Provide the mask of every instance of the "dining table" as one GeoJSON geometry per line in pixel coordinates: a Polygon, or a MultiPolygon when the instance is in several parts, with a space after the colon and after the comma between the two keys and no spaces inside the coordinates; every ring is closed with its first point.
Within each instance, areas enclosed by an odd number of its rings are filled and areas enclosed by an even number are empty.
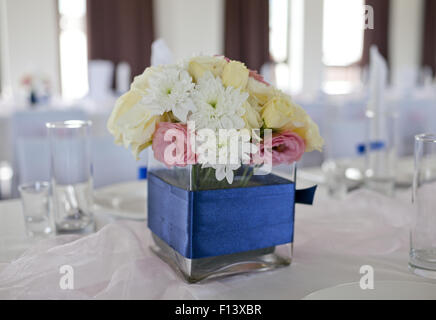
{"type": "MultiPolygon", "coordinates": [[[[313,206],[297,204],[295,210],[295,227],[292,262],[289,266],[270,271],[244,274],[210,280],[194,284],[186,283],[150,250],[152,243],[151,233],[147,227],[147,180],[141,180],[118,184],[95,190],[95,202],[94,213],[96,224],[96,232],[85,235],[54,235],[40,239],[30,238],[26,236],[20,199],[0,201],[0,299],[227,299],[329,299],[354,298],[383,299],[399,298],[416,299],[426,298],[435,299],[436,280],[422,277],[413,273],[408,267],[409,251],[409,230],[413,213],[410,187],[396,190],[394,196],[387,196],[362,187],[354,188],[343,197],[332,197],[320,178],[313,206]],[[74,271],[74,288],[63,288],[60,284],[63,274],[61,268],[66,265],[74,271]],[[366,285],[369,275],[373,285],[366,285]]],[[[296,189],[314,185],[313,177],[320,173],[320,168],[299,169],[296,189]]]]}

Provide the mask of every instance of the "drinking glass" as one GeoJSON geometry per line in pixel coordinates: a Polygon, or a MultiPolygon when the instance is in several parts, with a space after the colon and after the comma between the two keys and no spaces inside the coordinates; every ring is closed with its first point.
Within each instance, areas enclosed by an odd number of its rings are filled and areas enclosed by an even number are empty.
{"type": "Polygon", "coordinates": [[[326,184],[328,195],[334,198],[341,199],[345,198],[348,191],[346,173],[348,166],[343,162],[336,160],[328,159],[323,162],[321,167],[323,172],[326,179],[326,184]]]}
{"type": "Polygon", "coordinates": [[[336,106],[329,106],[331,112],[327,115],[327,120],[325,128],[325,137],[326,143],[323,151],[324,159],[321,167],[325,178],[325,182],[329,196],[339,199],[343,199],[347,193],[361,184],[364,170],[364,158],[362,152],[356,147],[363,143],[365,139],[365,123],[359,118],[342,113],[346,110],[341,110],[336,106]]]}
{"type": "Polygon", "coordinates": [[[410,235],[410,255],[409,266],[415,273],[426,277],[436,278],[436,178],[436,134],[420,134],[415,137],[415,167],[412,194],[412,200],[414,212],[410,235]]]}
{"type": "Polygon", "coordinates": [[[93,189],[92,166],[89,135],[92,124],[90,121],[69,120],[71,121],[46,123],[50,142],[51,162],[51,179],[53,191],[53,205],[56,229],[57,233],[84,233],[94,231],[95,225],[92,212],[93,202],[93,189]]]}
{"type": "Polygon", "coordinates": [[[384,194],[390,196],[394,195],[396,173],[397,155],[397,120],[398,116],[396,112],[388,111],[380,112],[366,111],[367,125],[367,139],[365,147],[366,160],[365,181],[366,187],[370,189],[384,194]]]}
{"type": "Polygon", "coordinates": [[[19,185],[21,186],[18,187],[21,197],[27,236],[31,237],[37,237],[49,235],[53,233],[53,227],[49,209],[49,194],[50,186],[48,182],[36,182],[19,185]]]}

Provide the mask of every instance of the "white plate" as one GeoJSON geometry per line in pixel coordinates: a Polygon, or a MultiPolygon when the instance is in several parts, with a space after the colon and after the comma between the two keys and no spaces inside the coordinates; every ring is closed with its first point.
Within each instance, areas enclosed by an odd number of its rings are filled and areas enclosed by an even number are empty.
{"type": "Polygon", "coordinates": [[[350,283],[337,286],[320,290],[310,294],[303,298],[303,300],[436,300],[436,284],[423,282],[403,281],[374,281],[374,289],[368,289],[364,290],[360,288],[359,283],[350,283]]]}
{"type": "Polygon", "coordinates": [[[95,198],[94,200],[96,208],[100,213],[107,213],[113,216],[120,218],[138,220],[145,220],[147,216],[147,182],[143,180],[112,185],[104,188],[98,189],[95,193],[95,198]]]}

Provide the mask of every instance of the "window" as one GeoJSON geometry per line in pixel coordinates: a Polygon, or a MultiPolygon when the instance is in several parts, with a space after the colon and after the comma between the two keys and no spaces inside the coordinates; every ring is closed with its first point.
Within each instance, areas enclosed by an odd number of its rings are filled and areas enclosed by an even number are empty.
{"type": "Polygon", "coordinates": [[[360,81],[360,68],[358,64],[361,58],[363,47],[364,21],[364,0],[324,0],[323,35],[323,62],[325,66],[325,75],[324,90],[330,94],[338,94],[351,92],[360,81]]]}
{"type": "Polygon", "coordinates": [[[58,0],[60,35],[60,58],[61,80],[62,94],[65,99],[76,99],[84,97],[88,91],[87,62],[87,47],[86,24],[86,0],[58,0]]]}
{"type": "Polygon", "coordinates": [[[270,54],[273,64],[267,67],[271,70],[262,70],[262,73],[271,74],[270,79],[266,76],[266,80],[275,84],[278,88],[286,90],[289,85],[289,69],[288,65],[289,47],[289,37],[288,33],[289,27],[289,0],[269,0],[269,26],[270,30],[269,32],[270,38],[269,42],[270,50],[270,54]]]}
{"type": "Polygon", "coordinates": [[[270,34],[270,39],[269,43],[270,47],[270,53],[273,60],[277,62],[286,62],[288,57],[288,31],[289,27],[288,16],[288,0],[270,0],[269,4],[270,14],[269,20],[270,34]]]}

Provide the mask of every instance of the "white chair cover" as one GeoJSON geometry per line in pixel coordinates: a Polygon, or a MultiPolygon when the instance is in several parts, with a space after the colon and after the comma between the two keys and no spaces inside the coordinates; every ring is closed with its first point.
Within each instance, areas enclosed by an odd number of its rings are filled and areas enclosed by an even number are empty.
{"type": "Polygon", "coordinates": [[[116,90],[118,94],[123,94],[129,90],[131,81],[131,69],[130,65],[126,62],[121,62],[117,65],[116,76],[116,90]]]}
{"type": "Polygon", "coordinates": [[[93,60],[88,62],[89,96],[94,99],[103,99],[108,97],[112,95],[112,87],[114,72],[114,65],[111,61],[101,60],[93,60]]]}

